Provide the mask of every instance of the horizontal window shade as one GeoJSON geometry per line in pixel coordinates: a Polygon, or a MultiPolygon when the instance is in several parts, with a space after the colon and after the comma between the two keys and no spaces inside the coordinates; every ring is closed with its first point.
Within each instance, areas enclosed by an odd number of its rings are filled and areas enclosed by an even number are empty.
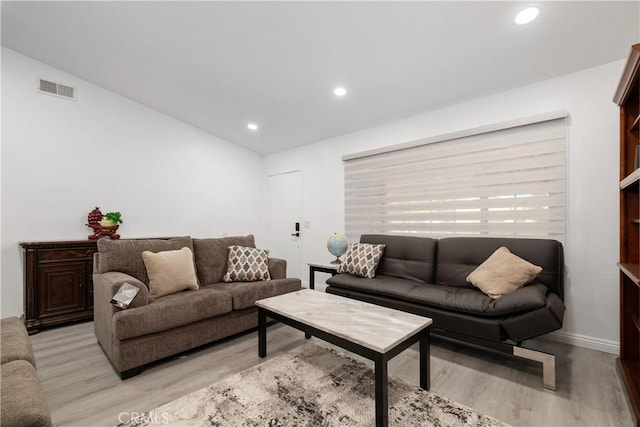
{"type": "Polygon", "coordinates": [[[438,142],[352,159],[345,161],[345,222],[347,235],[353,241],[365,233],[415,234],[436,237],[464,235],[547,237],[564,241],[565,225],[566,154],[566,120],[562,118],[456,139],[438,142]]]}

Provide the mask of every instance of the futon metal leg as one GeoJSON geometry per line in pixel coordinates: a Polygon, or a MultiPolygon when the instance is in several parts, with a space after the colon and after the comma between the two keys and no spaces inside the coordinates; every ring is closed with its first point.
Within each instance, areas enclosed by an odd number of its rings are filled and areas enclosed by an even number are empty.
{"type": "Polygon", "coordinates": [[[266,313],[262,308],[258,307],[258,316],[259,350],[259,357],[263,359],[266,355],[266,344],[267,346],[266,337],[266,313]]]}
{"type": "Polygon", "coordinates": [[[388,427],[388,385],[387,366],[387,362],[381,355],[375,359],[375,407],[376,427],[388,427]]]}
{"type": "Polygon", "coordinates": [[[555,357],[554,355],[537,351],[520,347],[513,347],[513,355],[527,359],[541,362],[543,366],[543,384],[544,388],[554,391],[556,390],[556,380],[555,357]]]}

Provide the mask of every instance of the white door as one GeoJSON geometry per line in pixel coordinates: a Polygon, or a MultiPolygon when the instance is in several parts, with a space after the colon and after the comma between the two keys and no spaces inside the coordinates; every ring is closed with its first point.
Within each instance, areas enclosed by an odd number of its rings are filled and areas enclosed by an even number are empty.
{"type": "Polygon", "coordinates": [[[287,260],[287,276],[303,279],[304,266],[302,264],[301,246],[302,224],[302,171],[293,171],[285,173],[269,176],[267,180],[267,197],[266,228],[267,242],[271,257],[280,258],[287,260]]]}

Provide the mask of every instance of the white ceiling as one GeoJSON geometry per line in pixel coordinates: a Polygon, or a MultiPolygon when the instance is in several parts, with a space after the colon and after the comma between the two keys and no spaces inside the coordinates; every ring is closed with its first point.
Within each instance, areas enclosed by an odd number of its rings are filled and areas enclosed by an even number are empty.
{"type": "Polygon", "coordinates": [[[272,153],[460,102],[627,57],[630,45],[640,40],[640,2],[535,2],[542,7],[539,19],[528,26],[518,27],[512,21],[516,12],[529,4],[520,2],[101,2],[2,2],[2,45],[15,50],[122,95],[223,138],[261,153],[272,153]],[[345,98],[337,98],[331,91],[339,84],[350,90],[345,98]],[[261,125],[258,132],[249,132],[245,126],[250,120],[261,125]]]}

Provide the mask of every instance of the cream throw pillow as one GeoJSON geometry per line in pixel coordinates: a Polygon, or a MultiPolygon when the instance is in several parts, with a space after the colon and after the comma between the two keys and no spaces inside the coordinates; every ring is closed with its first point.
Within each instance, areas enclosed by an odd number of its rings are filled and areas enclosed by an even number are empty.
{"type": "Polygon", "coordinates": [[[154,298],[178,292],[187,289],[199,289],[195,271],[192,251],[187,246],[179,250],[166,251],[155,253],[149,251],[145,251],[141,254],[146,267],[149,280],[149,297],[154,298]]]}
{"type": "Polygon", "coordinates": [[[515,291],[536,277],[543,269],[511,253],[507,247],[500,247],[484,262],[480,265],[467,277],[467,281],[492,298],[496,299],[502,296],[515,291]]]}

